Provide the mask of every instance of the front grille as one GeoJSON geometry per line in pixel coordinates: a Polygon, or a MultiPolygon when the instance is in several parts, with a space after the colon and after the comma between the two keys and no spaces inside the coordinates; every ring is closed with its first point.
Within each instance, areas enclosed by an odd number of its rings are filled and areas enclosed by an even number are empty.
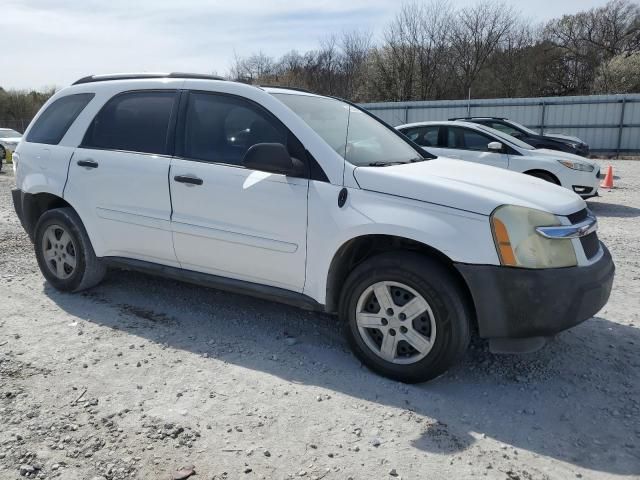
{"type": "Polygon", "coordinates": [[[581,243],[586,257],[589,259],[593,258],[599,251],[599,240],[596,232],[593,232],[588,235],[580,238],[581,243]]]}
{"type": "MultiPolygon", "coordinates": [[[[580,241],[586,257],[591,260],[598,252],[600,243],[596,232],[593,232],[588,235],[580,238],[580,241]]],[[[588,218],[589,214],[588,210],[586,208],[567,216],[571,223],[574,224],[580,223],[588,218]]]]}
{"type": "Polygon", "coordinates": [[[571,223],[574,224],[584,221],[588,216],[588,212],[586,208],[582,210],[574,213],[567,216],[571,223]]]}

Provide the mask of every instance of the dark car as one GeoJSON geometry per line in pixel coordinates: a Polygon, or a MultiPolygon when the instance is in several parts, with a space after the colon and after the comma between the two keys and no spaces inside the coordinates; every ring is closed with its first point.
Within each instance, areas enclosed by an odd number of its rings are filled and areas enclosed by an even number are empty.
{"type": "Polygon", "coordinates": [[[485,125],[505,133],[527,143],[535,148],[542,148],[561,151],[587,157],[589,153],[589,146],[577,137],[572,137],[559,134],[549,134],[541,135],[522,125],[509,119],[496,117],[462,117],[458,118],[452,118],[448,120],[462,120],[485,125]]]}

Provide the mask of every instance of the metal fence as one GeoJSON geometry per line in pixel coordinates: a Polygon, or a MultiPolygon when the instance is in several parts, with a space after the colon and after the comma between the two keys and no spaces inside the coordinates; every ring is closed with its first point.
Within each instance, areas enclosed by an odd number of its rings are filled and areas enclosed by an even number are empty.
{"type": "Polygon", "coordinates": [[[423,121],[446,120],[454,117],[477,116],[489,116],[509,118],[541,133],[559,133],[579,137],[589,145],[592,152],[607,154],[640,154],[640,94],[627,94],[625,95],[605,95],[504,99],[461,100],[375,103],[360,105],[393,126],[408,123],[423,121]]]}

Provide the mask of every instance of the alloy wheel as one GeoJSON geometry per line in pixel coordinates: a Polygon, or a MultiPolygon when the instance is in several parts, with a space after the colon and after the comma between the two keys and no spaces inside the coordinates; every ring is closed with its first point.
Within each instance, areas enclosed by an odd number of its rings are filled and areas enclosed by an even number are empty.
{"type": "Polygon", "coordinates": [[[61,279],[66,279],[73,275],[76,268],[77,260],[76,254],[77,250],[74,242],[70,234],[61,225],[50,225],[45,231],[42,240],[42,252],[47,266],[52,274],[61,279]]]}
{"type": "Polygon", "coordinates": [[[436,324],[432,309],[424,297],[407,285],[398,282],[382,281],[369,286],[359,297],[356,308],[356,322],[361,338],[372,352],[387,361],[397,364],[411,364],[421,360],[432,350],[436,336],[436,324]]]}

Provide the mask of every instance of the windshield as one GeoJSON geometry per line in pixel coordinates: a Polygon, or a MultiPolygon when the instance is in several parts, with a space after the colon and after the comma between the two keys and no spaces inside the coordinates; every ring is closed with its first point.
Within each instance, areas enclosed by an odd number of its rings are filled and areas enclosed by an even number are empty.
{"type": "Polygon", "coordinates": [[[2,129],[4,130],[0,130],[0,138],[12,138],[19,137],[23,136],[18,132],[13,130],[5,129],[7,130],[2,129]]]}
{"type": "Polygon", "coordinates": [[[344,102],[332,98],[280,93],[276,93],[275,96],[296,113],[300,117],[339,154],[347,161],[355,166],[378,165],[393,163],[405,163],[418,160],[424,160],[423,156],[398,134],[364,112],[344,102]]]}
{"type": "Polygon", "coordinates": [[[499,138],[504,141],[513,145],[519,148],[529,150],[535,150],[534,147],[512,136],[482,124],[473,124],[476,126],[499,138]]]}

